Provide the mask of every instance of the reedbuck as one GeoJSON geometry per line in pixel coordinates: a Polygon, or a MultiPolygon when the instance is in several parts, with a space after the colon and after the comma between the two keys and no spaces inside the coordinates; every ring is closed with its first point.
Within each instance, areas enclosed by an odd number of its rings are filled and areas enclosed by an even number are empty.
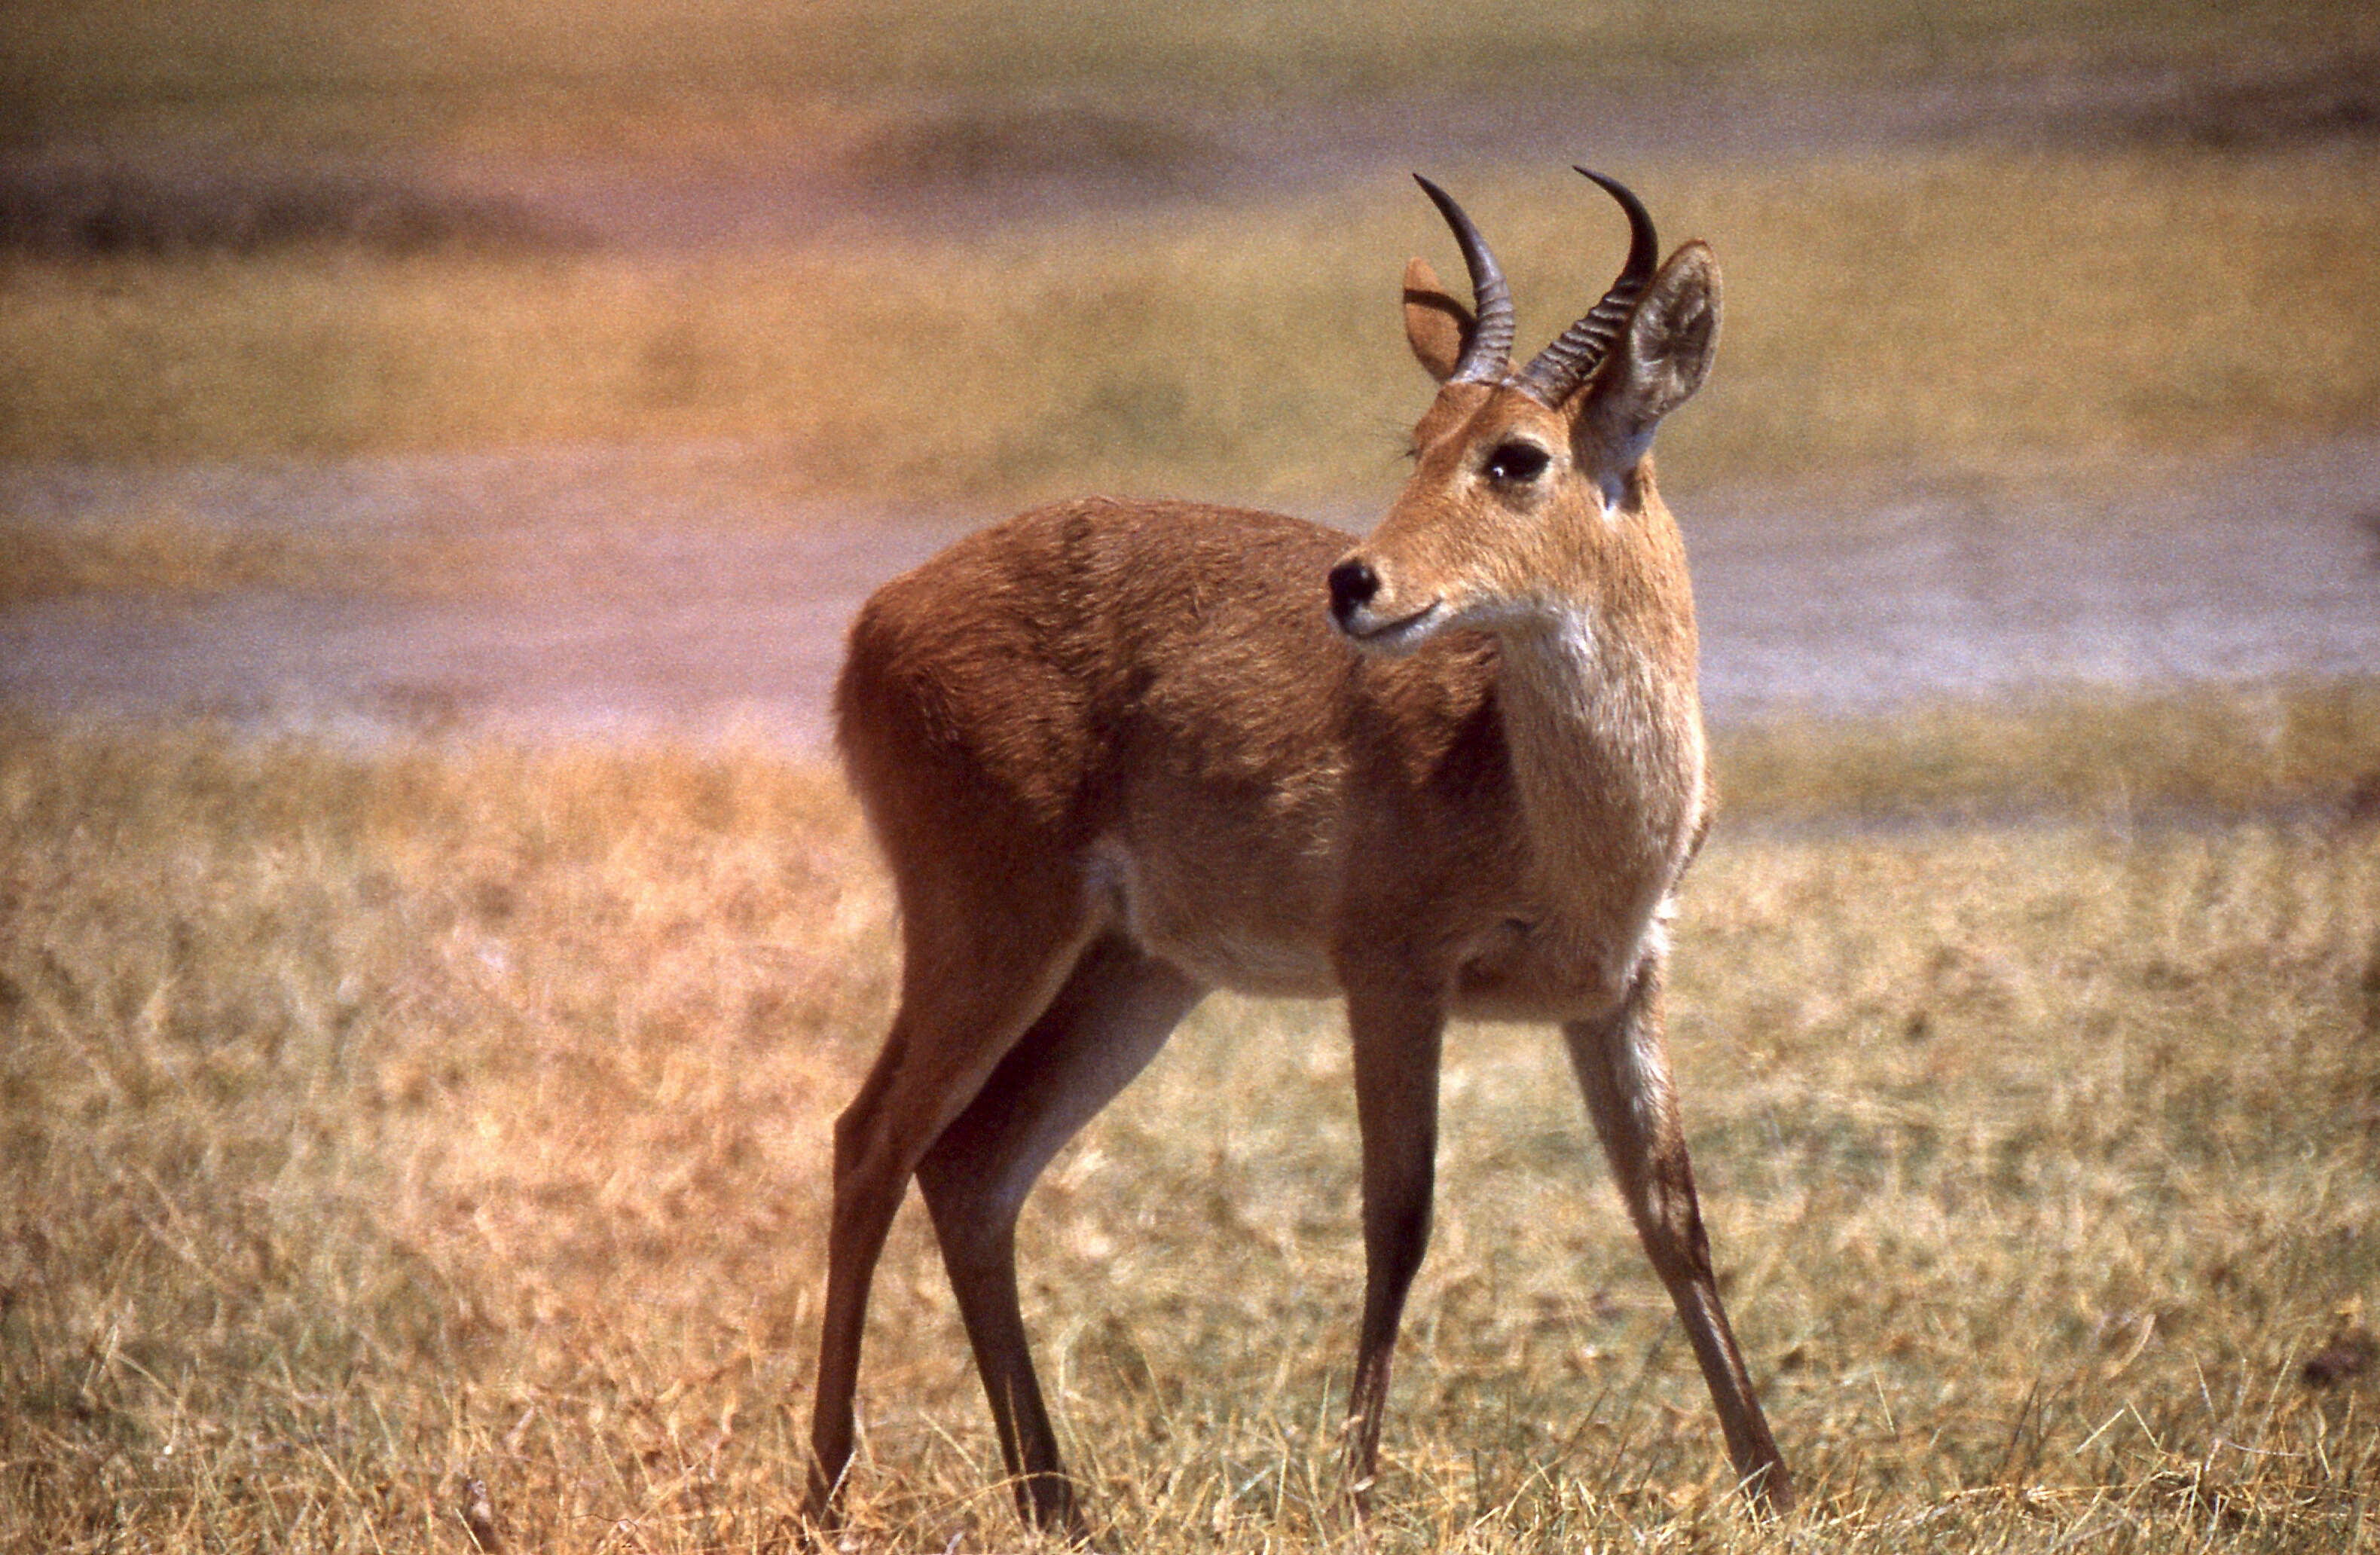
{"type": "Polygon", "coordinates": [[[853,1444],[854,1396],[871,1274],[911,1176],[918,1179],[1026,1517],[1075,1532],[1082,1525],[1038,1384],[1017,1297],[1014,1233],[1022,1203],[1051,1156],[1145,1066],[1208,990],[1346,998],[1361,1142],[1366,1293],[1349,1405],[1346,1475],[1359,1504],[1372,1479],[1399,1317],[1430,1229],[1441,1033],[1451,1014],[1556,1022],[1627,1208],[1702,1365],[1742,1486],[1765,1509],[1793,1497],[1717,1291],[1666,1057],[1661,1002],[1671,895],[1710,818],[1691,592],[1680,533],[1656,490],[1648,448],[1658,422],[1704,382],[1718,331],[1719,279],[1709,249],[1693,241],[1660,265],[1652,221],[1624,187],[1589,172],[1623,206],[1633,232],[1626,265],[1601,301],[1523,369],[1512,371],[1512,303],[1479,232],[1446,194],[1421,180],[1460,243],[1475,302],[1466,309],[1415,259],[1402,292],[1410,347],[1441,386],[1412,433],[1413,474],[1368,541],[1285,516],[1181,503],[1087,501],[1036,510],[975,535],[879,590],[856,617],[835,700],[842,754],[896,882],[905,954],[899,1007],[880,1057],[836,1128],[830,1256],[812,1440],[811,1516],[831,1525],[853,1444]]]}

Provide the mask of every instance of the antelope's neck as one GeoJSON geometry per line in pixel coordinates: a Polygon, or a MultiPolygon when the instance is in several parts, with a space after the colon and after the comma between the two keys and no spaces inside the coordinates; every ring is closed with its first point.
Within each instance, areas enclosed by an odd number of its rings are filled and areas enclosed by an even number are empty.
{"type": "Polygon", "coordinates": [[[1611,924],[1579,927],[1634,939],[1682,869],[1704,801],[1705,745],[1697,694],[1691,602],[1682,616],[1670,610],[1650,623],[1585,606],[1540,627],[1500,636],[1500,703],[1528,833],[1535,884],[1561,915],[1610,912],[1611,924]]]}

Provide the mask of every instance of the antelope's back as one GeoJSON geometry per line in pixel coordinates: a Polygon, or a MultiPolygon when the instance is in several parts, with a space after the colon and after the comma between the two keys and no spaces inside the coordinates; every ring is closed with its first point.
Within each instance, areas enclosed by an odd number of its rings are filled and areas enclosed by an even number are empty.
{"type": "Polygon", "coordinates": [[[1037,510],[975,535],[880,589],[856,618],[837,694],[838,736],[851,777],[908,905],[929,884],[1022,877],[1056,860],[1084,887],[1108,895],[1138,941],[1218,984],[1274,991],[1325,991],[1331,939],[1346,887],[1351,815],[1394,813],[1411,823],[1398,847],[1429,853],[1433,814],[1463,810],[1505,780],[1488,687],[1494,650],[1482,639],[1452,640],[1395,663],[1358,656],[1328,622],[1327,571],[1353,542],[1345,533],[1281,516],[1192,504],[1088,502],[1037,510]],[[1356,805],[1354,790],[1410,789],[1415,806],[1356,805]],[[1437,806],[1427,796],[1440,783],[1464,790],[1437,806]]]}
{"type": "Polygon", "coordinates": [[[1108,825],[1141,764],[1190,765],[1221,781],[1265,783],[1332,739],[1333,678],[1345,674],[1351,656],[1327,624],[1324,576],[1349,536],[1283,516],[1186,504],[1086,501],[1035,510],[966,538],[876,592],[856,618],[836,694],[837,738],[854,782],[881,832],[918,819],[882,811],[914,789],[936,790],[925,803],[1002,811],[1047,833],[1087,834],[1108,825]]]}

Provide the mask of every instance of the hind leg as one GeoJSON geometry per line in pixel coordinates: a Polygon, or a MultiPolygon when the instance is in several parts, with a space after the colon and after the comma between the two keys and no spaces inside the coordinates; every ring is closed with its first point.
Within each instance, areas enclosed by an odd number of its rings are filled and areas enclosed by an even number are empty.
{"type": "Polygon", "coordinates": [[[853,1445],[855,1394],[868,1294],[876,1264],[911,1177],[931,1146],[969,1106],[1015,1043],[1049,1006],[1091,938],[1092,927],[1072,881],[1003,881],[1004,900],[941,911],[922,903],[907,920],[902,1002],[875,1066],[836,1125],[829,1263],[812,1427],[808,1513],[822,1526],[837,1522],[836,1498],[853,1445]],[[1036,902],[1056,905],[1036,915],[1036,902]]]}
{"type": "Polygon", "coordinates": [[[1030,1525],[1080,1533],[1079,1515],[1038,1388],[1018,1299],[1014,1238],[1019,1211],[1036,1180],[1059,1148],[1139,1074],[1205,990],[1180,971],[1138,951],[1119,935],[1092,944],[1045,1014],[1009,1052],[969,1106],[932,1146],[917,1172],[986,1391],[1021,1512],[1030,1525]]]}

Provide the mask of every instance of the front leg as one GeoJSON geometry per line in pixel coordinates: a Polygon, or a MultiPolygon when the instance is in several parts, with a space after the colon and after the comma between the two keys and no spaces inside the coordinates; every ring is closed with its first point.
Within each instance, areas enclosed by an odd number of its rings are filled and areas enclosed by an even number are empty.
{"type": "Polygon", "coordinates": [[[1360,1514],[1376,1474],[1378,1447],[1401,1314],[1427,1245],[1431,1221],[1443,1007],[1440,999],[1393,983],[1377,988],[1351,987],[1349,1004],[1362,1160],[1363,1219],[1366,1266],[1366,1296],[1348,1413],[1345,1468],[1347,1488],[1360,1514]]]}
{"type": "Polygon", "coordinates": [[[1667,1059],[1661,1004],[1664,966],[1658,957],[1646,959],[1621,1009],[1608,1020],[1564,1027],[1569,1055],[1614,1174],[1650,1260],[1670,1294],[1714,1399],[1733,1465],[1745,1492],[1762,1510],[1782,1513],[1795,1501],[1791,1478],[1762,1412],[1718,1295],[1667,1059]]]}

